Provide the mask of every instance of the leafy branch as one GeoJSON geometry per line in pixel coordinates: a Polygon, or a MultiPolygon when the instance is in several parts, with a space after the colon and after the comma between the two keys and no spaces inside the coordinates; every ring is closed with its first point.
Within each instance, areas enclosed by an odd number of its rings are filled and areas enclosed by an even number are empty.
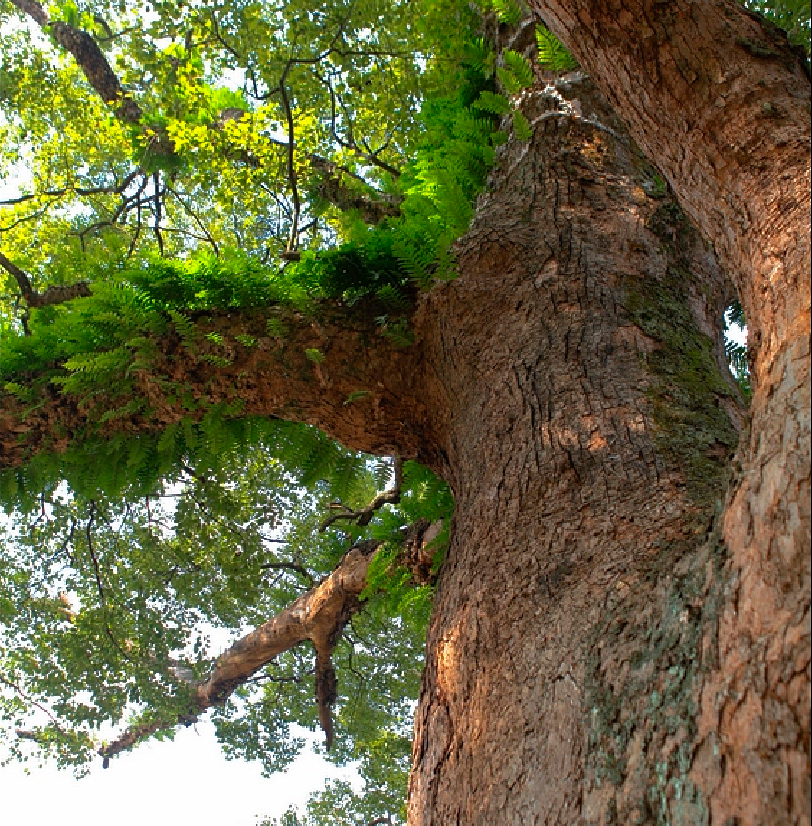
{"type": "MultiPolygon", "coordinates": [[[[365,540],[354,545],[327,577],[270,620],[236,642],[215,661],[207,679],[189,685],[191,692],[189,710],[170,718],[156,718],[129,728],[118,738],[97,751],[107,764],[110,758],[133,747],[136,743],[158,732],[196,721],[198,715],[212,707],[222,705],[238,687],[245,684],[282,653],[308,640],[312,642],[316,651],[315,681],[320,721],[329,750],[333,739],[333,726],[330,708],[336,699],[336,677],[331,655],[350,618],[361,610],[360,594],[367,588],[367,573],[373,558],[381,543],[376,540],[365,540]]],[[[407,564],[430,565],[431,547],[432,526],[424,521],[406,530],[403,557],[407,564]]]]}
{"type": "Polygon", "coordinates": [[[319,528],[322,533],[339,520],[346,520],[354,523],[358,526],[367,526],[377,510],[387,504],[396,504],[400,502],[402,481],[402,461],[400,457],[394,457],[394,484],[391,488],[379,494],[365,507],[359,510],[355,511],[340,502],[331,503],[330,508],[339,511],[326,519],[319,528]]]}

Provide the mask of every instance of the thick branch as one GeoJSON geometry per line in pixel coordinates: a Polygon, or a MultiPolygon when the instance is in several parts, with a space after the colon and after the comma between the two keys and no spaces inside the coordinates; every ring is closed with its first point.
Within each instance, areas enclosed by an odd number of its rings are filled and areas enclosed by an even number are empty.
{"type": "Polygon", "coordinates": [[[6,375],[3,379],[30,386],[32,395],[22,400],[4,393],[0,402],[1,467],[22,464],[30,454],[45,450],[62,451],[86,438],[108,437],[114,433],[156,434],[188,417],[199,421],[216,405],[232,406],[233,416],[258,415],[304,422],[317,426],[348,447],[380,455],[396,455],[428,461],[432,450],[423,398],[422,352],[419,346],[398,348],[382,335],[375,319],[383,311],[376,301],[362,302],[349,309],[325,300],[309,315],[279,307],[222,313],[193,324],[194,337],[183,339],[172,329],[160,337],[150,335],[153,348],[148,366],[123,366],[118,374],[101,379],[97,392],[87,396],[69,395],[49,379],[67,375],[67,371],[49,369],[43,374],[6,375]],[[143,409],[136,413],[126,411],[125,405],[137,399],[144,400],[143,409]],[[119,414],[104,422],[104,413],[118,410],[119,414]]]}
{"type": "Polygon", "coordinates": [[[89,285],[85,282],[64,286],[51,286],[43,293],[34,290],[28,274],[8,259],[4,254],[0,252],[0,265],[10,274],[14,277],[24,298],[30,307],[42,307],[62,303],[76,298],[90,295],[89,285]]]}
{"type": "MultiPolygon", "coordinates": [[[[319,717],[327,738],[328,749],[332,739],[332,722],[329,709],[336,697],[336,677],[330,658],[333,649],[350,617],[361,609],[359,597],[367,584],[367,571],[379,543],[367,540],[358,544],[349,551],[330,575],[272,619],[238,641],[218,658],[208,678],[194,686],[191,713],[170,720],[154,721],[129,729],[120,738],[98,751],[106,761],[160,730],[170,729],[178,725],[187,725],[212,706],[222,705],[238,686],[242,685],[280,654],[307,640],[312,641],[316,649],[316,694],[319,705],[319,717]]],[[[429,546],[439,527],[421,521],[412,526],[407,533],[403,561],[418,571],[430,567],[434,549],[429,546]]]]}
{"type": "Polygon", "coordinates": [[[566,44],[600,86],[642,149],[667,177],[687,213],[714,246],[724,267],[737,282],[751,333],[750,341],[767,371],[781,348],[783,335],[760,329],[762,319],[770,319],[794,337],[809,335],[810,87],[808,69],[782,33],[736,3],[711,0],[673,6],[642,0],[624,4],[623,15],[599,0],[533,0],[531,6],[566,44]]]}
{"type": "Polygon", "coordinates": [[[48,33],[50,33],[58,44],[72,55],[92,87],[107,104],[118,106],[116,114],[122,120],[129,123],[138,123],[142,113],[137,103],[126,96],[116,75],[93,37],[85,31],[77,29],[62,21],[50,21],[46,11],[34,0],[11,0],[19,9],[29,16],[48,33]]]}
{"type": "Polygon", "coordinates": [[[349,175],[334,163],[312,154],[309,158],[311,168],[321,173],[323,178],[318,190],[319,196],[344,211],[358,210],[363,220],[369,224],[377,224],[387,217],[397,217],[400,213],[400,205],[403,200],[402,196],[377,191],[374,195],[366,195],[348,186],[344,181],[344,175],[349,175]]]}

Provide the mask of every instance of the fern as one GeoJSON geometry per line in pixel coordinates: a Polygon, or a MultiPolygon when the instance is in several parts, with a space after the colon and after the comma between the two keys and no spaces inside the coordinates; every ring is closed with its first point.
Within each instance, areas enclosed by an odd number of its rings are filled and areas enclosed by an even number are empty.
{"type": "Polygon", "coordinates": [[[514,0],[491,0],[493,8],[500,22],[504,23],[511,26],[515,26],[519,24],[523,16],[523,10],[520,4],[514,0]]]}
{"type": "Polygon", "coordinates": [[[143,398],[135,398],[121,407],[112,409],[105,412],[100,419],[100,423],[122,418],[144,411],[147,406],[147,400],[143,398]]]}
{"type": "Polygon", "coordinates": [[[505,50],[502,56],[505,63],[522,87],[527,88],[532,86],[535,79],[532,67],[528,60],[522,54],[512,50],[505,50]]]}
{"type": "Polygon", "coordinates": [[[482,91],[477,100],[472,104],[474,108],[500,116],[506,114],[510,111],[510,104],[507,98],[503,95],[487,91],[482,91]]]}
{"type": "Polygon", "coordinates": [[[468,68],[484,76],[493,72],[494,60],[494,54],[489,44],[484,37],[479,37],[467,45],[465,60],[468,68]]]}
{"type": "Polygon", "coordinates": [[[524,114],[518,110],[514,110],[512,114],[512,120],[514,132],[517,139],[525,141],[525,140],[529,140],[532,135],[532,129],[530,124],[524,114]]]}
{"type": "Polygon", "coordinates": [[[386,284],[377,291],[377,296],[382,303],[390,310],[404,312],[408,310],[410,303],[408,299],[396,287],[386,284]]]}
{"type": "Polygon", "coordinates": [[[397,347],[406,347],[411,346],[414,342],[414,335],[409,325],[408,319],[403,318],[392,321],[388,321],[382,325],[381,333],[397,347]]]}
{"type": "Polygon", "coordinates": [[[195,352],[197,348],[197,343],[200,338],[201,333],[196,324],[183,313],[175,309],[170,307],[167,312],[175,328],[183,343],[184,347],[190,351],[195,352]]]}
{"type": "Polygon", "coordinates": [[[574,70],[578,65],[572,55],[555,35],[543,26],[536,25],[536,39],[538,51],[538,62],[541,67],[554,71],[567,71],[574,70]]]}
{"type": "Polygon", "coordinates": [[[520,53],[507,49],[502,55],[505,65],[497,69],[498,76],[503,86],[508,94],[516,94],[523,89],[532,87],[535,78],[532,67],[525,57],[520,53]]]}

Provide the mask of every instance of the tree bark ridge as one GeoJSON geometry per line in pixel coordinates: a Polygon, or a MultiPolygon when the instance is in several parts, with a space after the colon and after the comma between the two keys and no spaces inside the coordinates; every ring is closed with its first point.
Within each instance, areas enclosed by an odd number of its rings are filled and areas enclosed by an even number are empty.
{"type": "Polygon", "coordinates": [[[766,823],[810,824],[810,657],[812,637],[810,626],[811,552],[810,471],[812,443],[810,432],[810,87],[808,67],[780,31],[732,0],[663,3],[636,0],[620,9],[602,0],[535,0],[531,5],[600,85],[638,143],[671,183],[685,210],[714,247],[737,286],[748,324],[753,394],[748,432],[742,441],[724,518],[724,541],[732,553],[730,586],[718,641],[720,664],[702,697],[702,733],[717,758],[694,770],[711,801],[713,824],[735,818],[745,826],[766,823]]]}

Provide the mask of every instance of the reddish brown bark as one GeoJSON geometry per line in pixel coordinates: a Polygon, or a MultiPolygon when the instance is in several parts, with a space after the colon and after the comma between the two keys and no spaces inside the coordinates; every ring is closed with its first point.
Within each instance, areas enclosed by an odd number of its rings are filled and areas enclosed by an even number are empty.
{"type": "MultiPolygon", "coordinates": [[[[535,137],[506,149],[473,227],[459,245],[460,278],[421,297],[413,322],[418,345],[402,352],[388,346],[362,309],[356,318],[325,307],[318,321],[292,317],[285,344],[267,339],[264,313],[212,320],[232,365],[215,369],[191,356],[176,340],[163,341],[156,375],[190,383],[212,403],[243,398],[249,411],[316,423],[353,448],[419,457],[452,483],[457,505],[451,543],[436,597],[417,721],[409,806],[411,824],[590,823],[809,823],[809,408],[808,108],[808,84],[790,52],[736,6],[710,3],[609,7],[539,2],[535,4],[600,82],[715,247],[741,293],[754,339],[755,396],[724,514],[719,517],[741,409],[720,357],[719,316],[734,291],[713,255],[685,222],[613,113],[585,80],[570,83],[573,112],[554,111],[542,95],[524,97],[535,137]],[[258,338],[257,349],[240,349],[231,338],[244,333],[258,338]],[[356,390],[370,390],[363,407],[344,403],[356,390]],[[328,357],[321,365],[306,359],[305,348],[317,348],[328,357]]],[[[179,416],[148,374],[139,378],[152,418],[125,420],[128,428],[160,428],[179,416]]],[[[95,414],[63,400],[30,415],[35,434],[95,414]]]]}
{"type": "Polygon", "coordinates": [[[735,2],[659,3],[640,0],[617,7],[607,2],[535,0],[533,5],[600,84],[638,142],[669,179],[689,215],[713,245],[736,283],[749,325],[754,392],[749,433],[741,447],[724,519],[724,539],[732,554],[733,579],[727,595],[718,645],[720,665],[703,692],[701,723],[708,759],[695,766],[695,775],[712,800],[713,824],[731,817],[742,823],[810,823],[810,88],[808,71],[783,37],[735,2]]]}
{"type": "Polygon", "coordinates": [[[526,98],[527,118],[538,125],[533,139],[506,152],[470,231],[459,244],[461,278],[425,297],[416,325],[434,378],[426,395],[431,410],[448,410],[438,468],[452,483],[456,502],[455,529],[435,601],[424,684],[417,719],[408,815],[412,824],[656,822],[655,808],[672,806],[675,784],[680,782],[696,814],[703,804],[681,765],[692,753],[696,726],[686,707],[695,701],[700,670],[711,667],[695,643],[701,629],[713,621],[711,604],[721,588],[714,561],[724,552],[707,536],[715,497],[721,496],[726,455],[735,445],[736,398],[713,359],[714,341],[730,287],[711,255],[668,200],[647,197],[654,175],[589,83],[573,81],[565,91],[582,117],[551,117],[542,97],[526,98]],[[657,694],[664,695],[662,714],[652,714],[648,705],[657,694]],[[684,670],[675,687],[667,688],[671,667],[684,670]],[[691,418],[686,409],[705,410],[708,418],[691,418]]]}

